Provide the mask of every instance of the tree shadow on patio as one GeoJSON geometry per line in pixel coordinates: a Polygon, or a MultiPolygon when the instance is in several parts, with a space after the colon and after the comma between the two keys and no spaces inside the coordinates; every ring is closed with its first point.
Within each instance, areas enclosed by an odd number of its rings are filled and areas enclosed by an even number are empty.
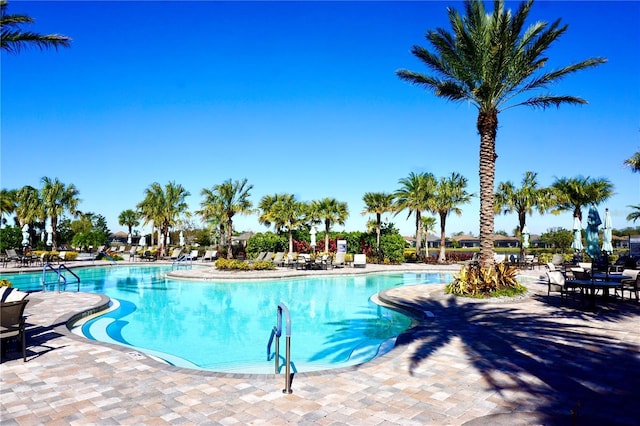
{"type": "Polygon", "coordinates": [[[545,424],[561,424],[569,418],[575,424],[594,424],[605,418],[607,424],[636,424],[640,411],[637,401],[640,378],[639,345],[625,341],[624,332],[639,333],[638,326],[633,330],[621,330],[614,327],[601,327],[605,323],[615,323],[638,317],[640,307],[622,303],[613,308],[590,313],[562,307],[547,306],[540,314],[526,311],[527,304],[500,305],[479,303],[460,303],[452,297],[444,300],[421,299],[414,302],[414,308],[435,313],[433,319],[421,322],[398,338],[397,345],[415,345],[416,349],[411,356],[409,374],[414,374],[421,363],[438,350],[458,338],[463,343],[466,357],[503,401],[509,400],[509,410],[542,412],[546,420],[545,424]]]}

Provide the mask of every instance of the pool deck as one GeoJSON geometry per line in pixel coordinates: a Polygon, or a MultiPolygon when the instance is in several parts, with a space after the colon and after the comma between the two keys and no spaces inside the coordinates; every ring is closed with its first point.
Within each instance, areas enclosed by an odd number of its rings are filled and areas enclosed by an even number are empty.
{"type": "MultiPolygon", "coordinates": [[[[380,301],[407,309],[416,317],[415,326],[399,337],[394,350],[364,365],[325,372],[294,374],[291,394],[283,394],[283,375],[238,375],[188,370],[165,365],[131,349],[87,340],[69,332],[65,324],[76,314],[103,304],[106,297],[87,293],[32,293],[27,308],[28,343],[26,364],[12,343],[0,367],[1,425],[173,424],[268,425],[301,424],[316,425],[527,425],[531,424],[634,425],[640,418],[640,304],[626,300],[598,304],[597,311],[584,310],[578,301],[561,306],[557,294],[547,301],[545,283],[536,280],[545,270],[524,271],[531,277],[528,296],[514,299],[482,302],[445,296],[442,285],[418,285],[392,288],[379,294],[380,301]]],[[[368,273],[382,270],[434,272],[443,267],[408,265],[389,267],[369,265],[364,269],[345,268],[332,273],[368,273]]],[[[209,270],[188,271],[208,279],[219,279],[222,273],[209,270]]],[[[274,274],[289,276],[302,272],[281,269],[274,274]]],[[[246,273],[266,278],[265,271],[246,273]]],[[[290,345],[295,352],[295,327],[290,345]]]]}

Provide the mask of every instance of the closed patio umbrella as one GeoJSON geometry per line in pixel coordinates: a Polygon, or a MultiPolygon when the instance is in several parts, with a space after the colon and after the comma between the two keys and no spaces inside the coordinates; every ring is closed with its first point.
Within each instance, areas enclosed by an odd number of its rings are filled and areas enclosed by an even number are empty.
{"type": "Polygon", "coordinates": [[[184,235],[182,229],[179,234],[179,244],[181,247],[185,245],[184,235]]]}
{"type": "Polygon", "coordinates": [[[598,229],[602,222],[598,212],[596,208],[592,205],[589,210],[588,215],[586,231],[586,239],[587,243],[586,252],[594,261],[601,253],[599,242],[599,236],[598,229]]]}
{"type": "Polygon", "coordinates": [[[522,230],[522,247],[526,249],[527,248],[530,246],[530,239],[529,241],[530,235],[528,229],[526,225],[525,224],[522,230]]]}
{"type": "Polygon", "coordinates": [[[127,237],[127,244],[131,245],[132,241],[132,236],[130,232],[127,237]]]}
{"type": "Polygon", "coordinates": [[[610,213],[607,207],[605,211],[605,216],[603,226],[603,238],[602,251],[608,254],[613,253],[612,240],[612,222],[610,213]]]}
{"type": "Polygon", "coordinates": [[[29,245],[29,226],[30,225],[26,224],[22,227],[22,246],[26,247],[27,246],[29,245]]]}
{"type": "Polygon", "coordinates": [[[143,247],[146,247],[147,243],[146,245],[146,237],[144,236],[142,236],[139,241],[139,245],[143,247]]]}
{"type": "Polygon", "coordinates": [[[579,251],[583,250],[583,246],[581,238],[581,224],[580,219],[576,216],[574,219],[573,229],[574,233],[574,239],[571,245],[571,246],[574,250],[579,251]]]}

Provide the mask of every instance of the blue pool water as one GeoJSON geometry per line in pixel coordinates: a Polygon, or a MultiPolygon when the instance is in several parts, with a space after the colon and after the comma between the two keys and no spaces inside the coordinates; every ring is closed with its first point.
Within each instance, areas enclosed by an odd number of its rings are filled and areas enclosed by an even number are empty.
{"type": "MultiPolygon", "coordinates": [[[[272,374],[274,370],[274,360],[267,361],[267,343],[277,318],[277,307],[282,301],[291,313],[291,351],[293,372],[304,372],[343,367],[368,361],[391,347],[390,341],[410,326],[410,320],[397,312],[383,308],[370,301],[371,296],[384,289],[408,284],[449,282],[452,278],[450,274],[424,274],[406,273],[332,277],[314,277],[290,279],[228,282],[208,282],[182,281],[164,278],[170,266],[112,266],[74,269],[81,279],[81,291],[103,293],[114,300],[113,309],[106,314],[88,320],[75,329],[89,338],[129,346],[178,366],[224,372],[272,374]]],[[[2,274],[23,291],[40,289],[42,273],[36,274],[2,274]]],[[[284,355],[284,339],[281,340],[281,355],[284,355]]]]}

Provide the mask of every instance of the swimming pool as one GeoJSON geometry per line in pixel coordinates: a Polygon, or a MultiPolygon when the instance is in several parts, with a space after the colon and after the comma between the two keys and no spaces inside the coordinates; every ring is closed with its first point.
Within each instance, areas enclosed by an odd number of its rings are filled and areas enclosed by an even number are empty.
{"type": "MultiPolygon", "coordinates": [[[[171,266],[112,266],[74,269],[81,279],[81,291],[104,293],[114,300],[114,309],[106,314],[85,321],[75,330],[89,338],[129,346],[177,366],[225,372],[273,374],[275,361],[267,361],[267,343],[276,320],[278,303],[285,303],[291,314],[291,340],[292,372],[305,372],[336,368],[363,363],[390,349],[394,338],[409,327],[411,320],[405,316],[371,302],[370,297],[382,290],[396,286],[421,283],[438,283],[452,280],[450,274],[398,273],[251,281],[221,282],[181,281],[164,277],[171,266]]],[[[20,289],[31,290],[40,288],[41,274],[3,274],[20,289]]]]}

